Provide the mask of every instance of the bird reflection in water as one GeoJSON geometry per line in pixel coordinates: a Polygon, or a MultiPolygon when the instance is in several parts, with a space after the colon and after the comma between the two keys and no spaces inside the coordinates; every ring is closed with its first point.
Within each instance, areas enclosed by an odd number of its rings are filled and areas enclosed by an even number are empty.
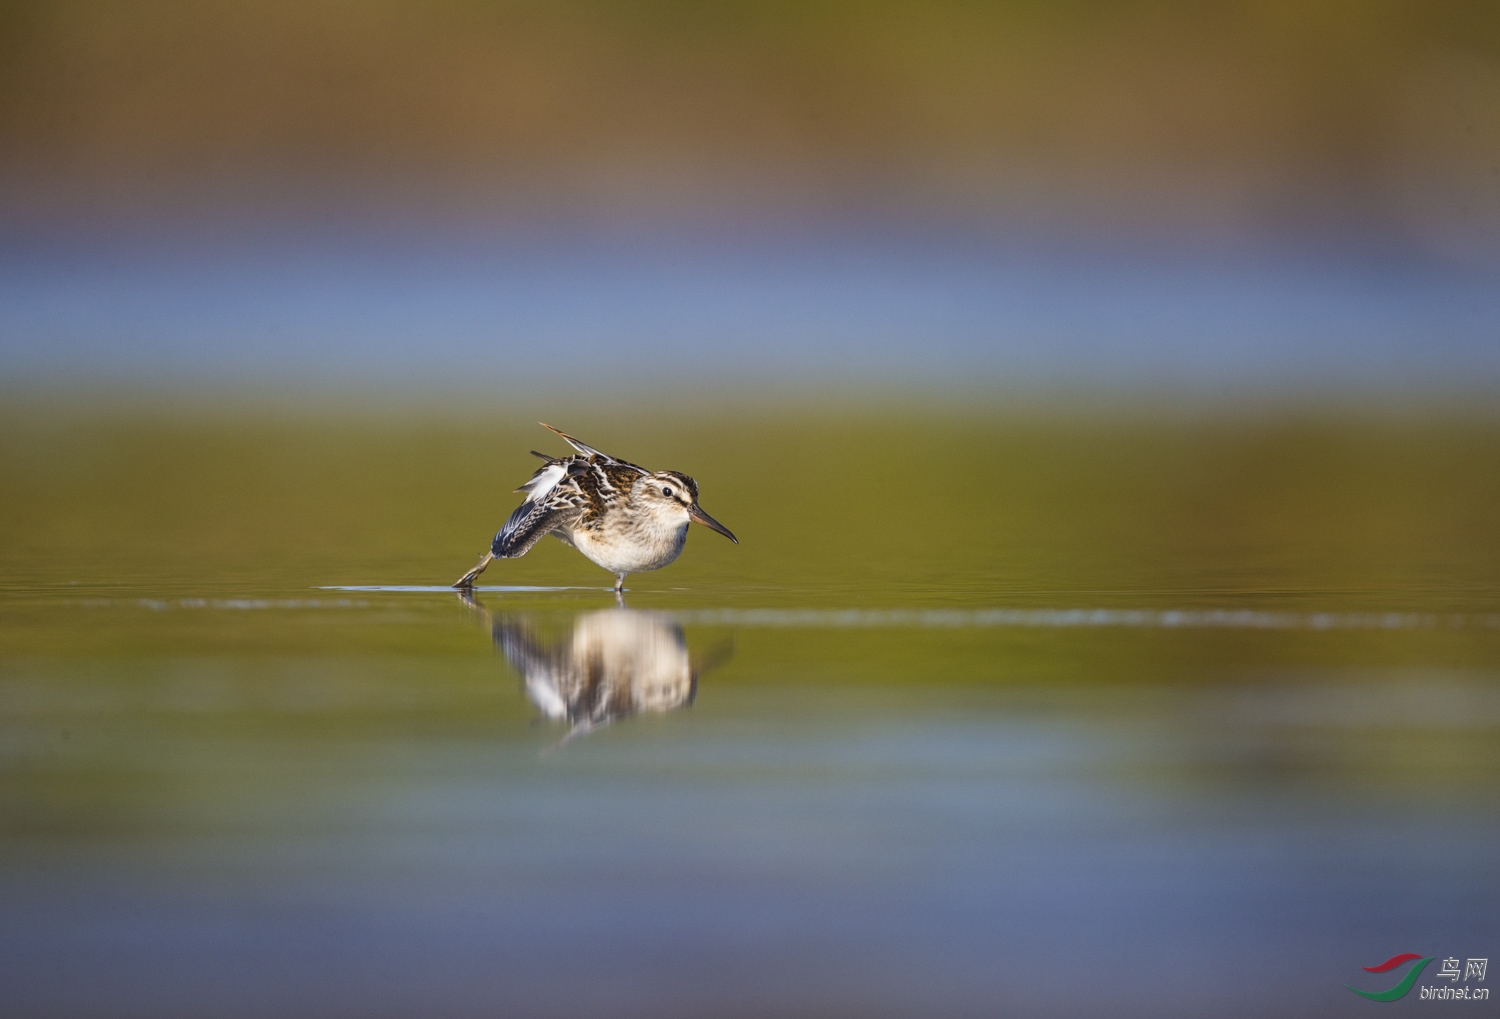
{"type": "Polygon", "coordinates": [[[531,619],[521,615],[493,614],[468,592],[459,592],[460,600],[478,612],[491,628],[493,642],[522,677],[527,696],[547,720],[566,722],[571,726],[564,742],[614,721],[640,713],[667,713],[693,704],[700,675],[728,660],[733,652],[732,643],[718,644],[707,657],[693,657],[681,628],[669,615],[620,607],[577,615],[569,635],[558,642],[544,639],[531,619]]]}

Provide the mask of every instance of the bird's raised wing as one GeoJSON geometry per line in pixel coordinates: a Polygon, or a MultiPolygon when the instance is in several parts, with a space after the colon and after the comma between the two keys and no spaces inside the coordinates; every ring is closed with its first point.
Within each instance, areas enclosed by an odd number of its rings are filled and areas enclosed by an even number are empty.
{"type": "MultiPolygon", "coordinates": [[[[647,474],[652,473],[638,464],[633,464],[629,461],[601,452],[578,438],[574,438],[557,428],[553,428],[545,422],[537,422],[541,427],[561,436],[564,441],[579,453],[578,457],[561,459],[582,459],[593,467],[627,467],[639,474],[647,474]]],[[[531,456],[537,456],[552,464],[556,459],[531,449],[531,456]]],[[[609,486],[609,479],[604,476],[604,486],[609,486]]]]}
{"type": "Polygon", "coordinates": [[[502,558],[513,558],[522,556],[542,538],[558,526],[578,520],[588,503],[571,485],[563,488],[553,487],[545,498],[525,501],[512,514],[494,538],[491,551],[494,556],[502,558]]]}
{"type": "Polygon", "coordinates": [[[568,434],[544,422],[539,422],[544,427],[561,437],[579,453],[587,457],[598,457],[606,463],[614,462],[615,458],[609,456],[568,434]]]}

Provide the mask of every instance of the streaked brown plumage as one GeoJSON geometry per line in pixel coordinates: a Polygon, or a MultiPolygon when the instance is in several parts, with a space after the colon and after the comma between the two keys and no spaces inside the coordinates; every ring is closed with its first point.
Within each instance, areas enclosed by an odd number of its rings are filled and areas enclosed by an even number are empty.
{"type": "Polygon", "coordinates": [[[577,451],[560,459],[533,450],[545,463],[520,490],[527,496],[496,535],[489,553],[453,587],[466,588],[494,559],[521,557],[549,533],[579,549],[588,559],[618,575],[614,590],[622,591],[624,578],[629,573],[658,569],[673,562],[684,545],[689,521],[697,521],[738,542],[733,534],[698,507],[698,486],[692,478],[675,471],[655,472],[610,456],[544,423],[577,451]]]}

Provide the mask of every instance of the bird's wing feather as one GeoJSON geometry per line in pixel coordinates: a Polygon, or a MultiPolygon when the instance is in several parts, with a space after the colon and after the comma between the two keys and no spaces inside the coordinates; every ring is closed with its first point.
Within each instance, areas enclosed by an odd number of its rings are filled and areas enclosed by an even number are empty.
{"type": "Polygon", "coordinates": [[[537,470],[529,480],[514,491],[527,493],[525,503],[530,503],[549,494],[566,474],[565,464],[555,461],[537,470]]]}
{"type": "MultiPolygon", "coordinates": [[[[611,456],[552,426],[542,423],[541,424],[561,437],[572,446],[579,456],[565,459],[583,460],[590,464],[608,468],[621,467],[626,468],[640,475],[646,475],[650,472],[636,464],[611,456]]],[[[544,454],[533,451],[533,455],[546,459],[550,459],[544,454]]]]}
{"type": "Polygon", "coordinates": [[[543,422],[539,422],[543,426],[561,437],[579,453],[585,456],[596,456],[607,462],[613,462],[614,458],[592,447],[570,435],[543,422]]]}
{"type": "Polygon", "coordinates": [[[574,521],[583,513],[585,506],[579,503],[577,492],[554,489],[544,500],[529,498],[518,507],[496,535],[492,544],[492,555],[503,558],[521,557],[542,538],[556,527],[574,521]]]}
{"type": "Polygon", "coordinates": [[[550,458],[546,465],[538,469],[528,481],[515,490],[527,493],[527,503],[546,499],[565,480],[576,476],[587,469],[585,464],[580,458],[569,457],[565,458],[550,458]]]}

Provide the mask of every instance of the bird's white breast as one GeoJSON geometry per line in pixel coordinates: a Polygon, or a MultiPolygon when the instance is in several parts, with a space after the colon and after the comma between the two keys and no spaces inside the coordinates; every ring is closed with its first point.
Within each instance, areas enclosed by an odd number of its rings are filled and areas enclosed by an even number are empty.
{"type": "Polygon", "coordinates": [[[644,572],[661,568],[676,560],[685,543],[689,522],[658,522],[650,518],[628,521],[622,518],[618,520],[607,518],[603,525],[594,529],[574,528],[567,537],[588,559],[614,573],[644,572]]]}

